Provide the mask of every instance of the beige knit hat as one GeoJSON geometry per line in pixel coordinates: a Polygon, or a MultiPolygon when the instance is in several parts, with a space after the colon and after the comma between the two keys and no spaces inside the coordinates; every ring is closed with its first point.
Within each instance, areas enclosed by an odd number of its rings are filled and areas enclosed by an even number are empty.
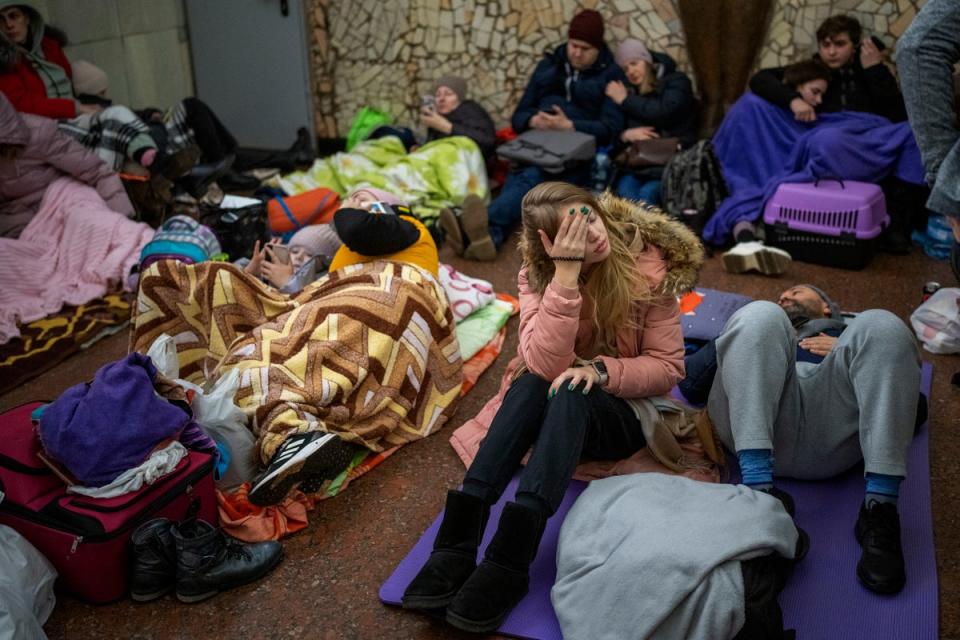
{"type": "Polygon", "coordinates": [[[72,63],[73,77],[73,84],[76,94],[98,95],[107,91],[109,87],[108,76],[104,71],[95,65],[84,60],[78,60],[72,63]]]}

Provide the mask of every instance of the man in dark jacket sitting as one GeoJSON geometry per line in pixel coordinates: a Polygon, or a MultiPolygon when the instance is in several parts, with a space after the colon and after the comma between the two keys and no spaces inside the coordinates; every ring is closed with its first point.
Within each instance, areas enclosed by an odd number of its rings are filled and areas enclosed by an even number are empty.
{"type": "MultiPolygon", "coordinates": [[[[600,14],[592,10],[584,10],[577,14],[570,23],[567,42],[545,56],[537,66],[512,117],[512,127],[518,134],[530,129],[577,131],[595,136],[597,146],[608,145],[617,139],[623,127],[623,116],[619,107],[604,95],[607,82],[625,79],[604,40],[604,24],[600,14]]],[[[464,253],[467,258],[493,261],[499,248],[520,218],[522,197],[532,188],[545,180],[558,180],[586,186],[590,176],[590,163],[584,164],[558,174],[549,174],[535,166],[526,166],[511,172],[500,194],[491,204],[488,212],[479,200],[467,200],[464,204],[460,222],[469,241],[464,253]]],[[[458,222],[450,213],[441,218],[441,224],[449,235],[458,222]]]]}
{"type": "MultiPolygon", "coordinates": [[[[818,52],[815,56],[831,70],[831,78],[819,109],[823,112],[858,111],[877,114],[895,122],[906,121],[906,111],[896,78],[883,62],[883,54],[871,38],[863,39],[861,25],[856,19],[846,15],[832,16],[824,21],[817,30],[818,52]]],[[[750,90],[766,100],[791,111],[802,121],[814,108],[801,99],[796,90],[783,83],[784,67],[760,70],[750,81],[750,90]]]]}
{"type": "Polygon", "coordinates": [[[897,505],[899,486],[905,476],[908,452],[917,422],[926,416],[926,401],[920,395],[919,355],[912,331],[895,315],[882,309],[867,310],[846,321],[828,295],[816,286],[806,284],[790,287],[780,295],[776,304],[759,300],[742,307],[728,320],[719,337],[686,359],[687,377],[679,386],[690,402],[705,402],[720,441],[739,458],[743,484],[779,497],[792,515],[793,498],[774,486],[774,475],[814,480],[839,474],[863,460],[866,489],[854,530],[862,549],[856,577],[870,590],[888,595],[900,591],[906,582],[897,505]]]}

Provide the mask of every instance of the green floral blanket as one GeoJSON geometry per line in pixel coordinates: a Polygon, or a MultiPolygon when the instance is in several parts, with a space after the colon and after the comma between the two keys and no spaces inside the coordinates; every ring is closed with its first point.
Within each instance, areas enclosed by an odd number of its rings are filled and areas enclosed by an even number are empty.
{"type": "Polygon", "coordinates": [[[383,189],[404,198],[420,219],[427,223],[435,221],[441,208],[460,204],[468,194],[475,194],[488,201],[489,189],[484,160],[476,144],[467,137],[453,136],[436,140],[407,153],[398,138],[390,136],[360,143],[351,151],[316,160],[311,169],[275,178],[273,183],[291,195],[321,187],[329,188],[344,197],[357,188],[367,186],[383,189]]]}

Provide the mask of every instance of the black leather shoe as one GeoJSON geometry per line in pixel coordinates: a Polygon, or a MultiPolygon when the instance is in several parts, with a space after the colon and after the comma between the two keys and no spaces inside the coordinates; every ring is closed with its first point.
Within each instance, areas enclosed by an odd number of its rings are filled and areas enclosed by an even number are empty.
{"type": "Polygon", "coordinates": [[[862,554],[857,566],[857,576],[862,584],[872,591],[883,594],[895,594],[903,588],[906,579],[901,541],[899,515],[895,504],[871,501],[869,505],[862,504],[855,527],[855,535],[862,549],[862,554]]]}
{"type": "Polygon", "coordinates": [[[180,601],[190,603],[202,601],[224,591],[258,580],[271,571],[281,561],[283,554],[282,545],[276,541],[247,544],[225,536],[219,529],[202,520],[189,520],[172,527],[172,535],[176,543],[177,559],[176,596],[180,601]]]}
{"type": "Polygon", "coordinates": [[[133,546],[133,559],[131,579],[131,596],[134,601],[145,602],[157,599],[173,589],[175,584],[177,563],[175,542],[171,534],[172,523],[164,517],[145,522],[133,532],[131,539],[133,546]]]}

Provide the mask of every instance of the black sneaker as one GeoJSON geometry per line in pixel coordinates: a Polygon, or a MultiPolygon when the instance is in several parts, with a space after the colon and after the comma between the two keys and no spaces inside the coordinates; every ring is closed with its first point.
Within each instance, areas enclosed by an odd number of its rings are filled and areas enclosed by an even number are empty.
{"type": "Polygon", "coordinates": [[[255,482],[249,494],[249,499],[252,504],[264,506],[280,503],[295,486],[307,479],[334,478],[350,463],[356,450],[355,447],[346,443],[333,433],[315,432],[293,434],[286,438],[274,455],[267,469],[255,482]]]}
{"type": "Polygon", "coordinates": [[[861,583],[872,591],[883,594],[894,594],[900,591],[905,583],[905,573],[901,539],[899,516],[896,505],[892,503],[883,503],[871,500],[869,505],[862,504],[855,527],[855,535],[862,549],[862,554],[857,566],[857,576],[861,583]]]}

